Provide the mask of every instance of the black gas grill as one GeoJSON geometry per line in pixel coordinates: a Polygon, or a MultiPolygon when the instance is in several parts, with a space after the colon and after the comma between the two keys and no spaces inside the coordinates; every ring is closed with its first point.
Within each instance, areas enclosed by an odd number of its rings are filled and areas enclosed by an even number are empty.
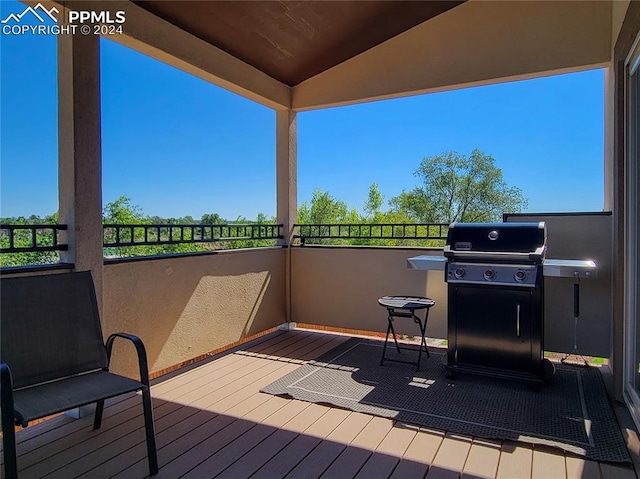
{"type": "Polygon", "coordinates": [[[540,385],[553,375],[553,365],[543,357],[544,345],[544,295],[543,264],[546,251],[546,225],[542,223],[455,223],[450,226],[445,251],[445,279],[448,284],[448,325],[447,332],[448,348],[445,366],[449,377],[453,377],[458,371],[521,380],[540,385]]]}

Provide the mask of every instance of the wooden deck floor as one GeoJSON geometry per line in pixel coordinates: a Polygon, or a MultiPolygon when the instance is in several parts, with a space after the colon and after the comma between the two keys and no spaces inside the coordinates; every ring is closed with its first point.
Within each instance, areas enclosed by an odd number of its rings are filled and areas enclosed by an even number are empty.
{"type": "MultiPolygon", "coordinates": [[[[152,389],[160,471],[157,478],[317,478],[503,478],[636,479],[634,469],[584,460],[555,449],[512,442],[489,441],[415,426],[365,414],[262,394],[259,389],[347,339],[343,336],[309,331],[295,331],[270,335],[252,344],[196,367],[189,368],[155,384],[152,389]]],[[[105,409],[103,427],[98,431],[91,431],[92,418],[77,420],[61,416],[18,432],[20,478],[110,478],[144,478],[148,473],[140,397],[132,395],[110,401],[105,409]]]]}

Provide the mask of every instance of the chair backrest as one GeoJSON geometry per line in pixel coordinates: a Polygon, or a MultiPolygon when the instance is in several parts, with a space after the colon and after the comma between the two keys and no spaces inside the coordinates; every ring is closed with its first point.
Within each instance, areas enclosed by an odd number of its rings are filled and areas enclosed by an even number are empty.
{"type": "Polygon", "coordinates": [[[92,276],[89,271],[70,273],[0,279],[0,360],[8,364],[11,369],[15,388],[19,388],[102,368],[107,366],[107,360],[92,276]]]}

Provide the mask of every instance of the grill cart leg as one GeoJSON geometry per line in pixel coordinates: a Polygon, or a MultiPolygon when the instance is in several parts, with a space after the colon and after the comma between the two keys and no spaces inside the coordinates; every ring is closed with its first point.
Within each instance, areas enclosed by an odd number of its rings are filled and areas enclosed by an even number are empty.
{"type": "Polygon", "coordinates": [[[580,281],[579,274],[575,272],[574,279],[575,277],[574,286],[574,343],[572,351],[564,356],[561,360],[562,364],[572,355],[578,355],[582,359],[583,363],[580,367],[590,367],[589,363],[579,351],[577,343],[577,336],[578,320],[580,312],[579,311],[579,306],[580,300],[579,296],[580,286],[580,281]]]}

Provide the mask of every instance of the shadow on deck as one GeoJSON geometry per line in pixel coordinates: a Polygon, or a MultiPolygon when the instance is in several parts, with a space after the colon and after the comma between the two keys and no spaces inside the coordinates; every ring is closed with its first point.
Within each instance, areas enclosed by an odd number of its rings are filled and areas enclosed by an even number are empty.
{"type": "MultiPolygon", "coordinates": [[[[637,478],[633,468],[586,460],[557,449],[509,441],[492,441],[423,428],[409,424],[320,404],[315,404],[259,393],[261,388],[346,340],[349,336],[300,330],[286,333],[277,332],[157,379],[152,388],[160,470],[158,477],[175,478],[179,477],[278,478],[282,477],[371,478],[520,478],[637,478]]],[[[143,424],[139,396],[131,395],[109,401],[105,409],[103,427],[97,431],[92,430],[92,417],[76,420],[63,415],[17,433],[20,478],[47,477],[136,478],[148,476],[143,424]]]]}

